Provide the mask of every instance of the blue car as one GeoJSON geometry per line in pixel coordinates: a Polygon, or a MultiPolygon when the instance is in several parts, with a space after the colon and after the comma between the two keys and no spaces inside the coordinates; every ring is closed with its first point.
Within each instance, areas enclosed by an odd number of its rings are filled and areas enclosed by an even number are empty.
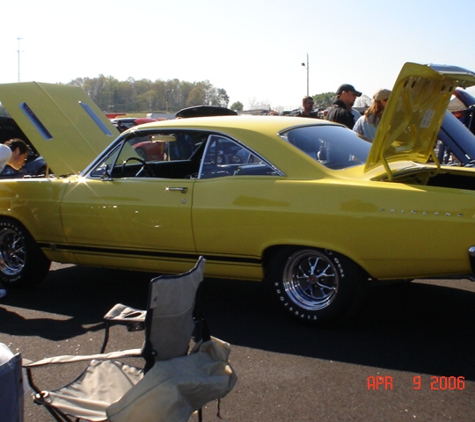
{"type": "Polygon", "coordinates": [[[475,97],[465,90],[460,88],[456,88],[453,94],[457,109],[451,112],[447,110],[439,134],[439,140],[436,148],[437,156],[441,163],[450,165],[471,166],[475,166],[475,97]]]}

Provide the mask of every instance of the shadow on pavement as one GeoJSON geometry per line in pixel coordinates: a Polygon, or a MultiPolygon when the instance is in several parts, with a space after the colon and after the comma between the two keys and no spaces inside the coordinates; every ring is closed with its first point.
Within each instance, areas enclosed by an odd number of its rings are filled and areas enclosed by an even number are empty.
{"type": "MultiPolygon", "coordinates": [[[[360,312],[350,321],[341,327],[324,329],[303,325],[289,318],[273,305],[264,284],[229,280],[205,280],[202,298],[204,311],[210,325],[211,333],[235,345],[275,352],[396,370],[447,376],[464,376],[469,380],[475,380],[475,366],[472,361],[475,348],[475,293],[466,290],[421,283],[412,283],[374,288],[370,291],[360,312]]],[[[69,267],[52,271],[41,285],[34,289],[25,291],[11,291],[2,302],[7,308],[0,307],[0,319],[3,332],[14,335],[37,336],[55,340],[71,337],[102,328],[102,316],[116,303],[121,302],[140,309],[145,306],[148,284],[153,274],[77,267],[69,267]],[[51,319],[42,315],[36,319],[25,320],[15,312],[15,307],[55,314],[51,319]]]]}
{"type": "Polygon", "coordinates": [[[227,283],[212,280],[207,283],[208,307],[207,316],[211,322],[211,331],[234,344],[277,352],[377,367],[435,375],[454,376],[462,375],[475,381],[475,366],[472,361],[475,348],[475,292],[421,283],[411,283],[373,288],[368,294],[362,307],[352,320],[337,328],[316,328],[301,324],[280,313],[271,302],[263,284],[227,283]]]}
{"type": "Polygon", "coordinates": [[[23,290],[9,289],[7,296],[0,302],[0,318],[1,332],[17,336],[36,336],[51,340],[63,340],[104,328],[103,315],[116,303],[124,302],[131,307],[145,308],[148,289],[148,283],[152,276],[144,273],[71,266],[50,272],[45,280],[35,288],[23,290]],[[37,317],[25,319],[18,313],[15,308],[20,308],[54,314],[50,317],[43,314],[37,317]]]}

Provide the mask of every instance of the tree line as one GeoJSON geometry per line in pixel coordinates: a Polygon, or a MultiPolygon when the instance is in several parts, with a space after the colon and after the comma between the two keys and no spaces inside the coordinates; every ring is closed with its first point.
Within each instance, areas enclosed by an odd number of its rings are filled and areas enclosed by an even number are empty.
{"type": "MultiPolygon", "coordinates": [[[[318,94],[311,96],[314,100],[314,106],[316,110],[320,109],[324,110],[331,106],[337,94],[333,92],[327,92],[325,93],[318,94]]],[[[369,107],[372,102],[371,98],[364,94],[362,96],[357,98],[355,102],[355,107],[369,107]]]]}
{"type": "MultiPolygon", "coordinates": [[[[105,112],[115,113],[161,112],[170,113],[175,112],[183,108],[199,105],[208,105],[228,107],[229,99],[225,89],[215,87],[210,81],[190,82],[174,79],[165,81],[144,79],[136,80],[130,77],[125,81],[120,81],[112,76],[101,75],[94,78],[76,78],[67,84],[82,87],[96,104],[105,112]]],[[[335,93],[331,92],[312,95],[315,102],[315,109],[325,109],[329,107],[335,98],[335,93]]],[[[358,97],[356,106],[368,106],[372,100],[366,96],[358,97]]],[[[243,111],[243,104],[238,101],[231,105],[230,108],[237,111],[243,111]]],[[[251,109],[258,108],[251,105],[251,109]]]]}
{"type": "Polygon", "coordinates": [[[166,81],[158,80],[153,81],[146,79],[136,80],[130,77],[125,81],[121,81],[111,76],[100,75],[94,78],[77,78],[68,83],[68,85],[80,86],[85,90],[93,101],[105,112],[127,113],[142,112],[172,112],[187,107],[198,105],[210,105],[228,107],[229,98],[224,88],[215,88],[208,80],[199,82],[188,82],[175,79],[166,81]]]}

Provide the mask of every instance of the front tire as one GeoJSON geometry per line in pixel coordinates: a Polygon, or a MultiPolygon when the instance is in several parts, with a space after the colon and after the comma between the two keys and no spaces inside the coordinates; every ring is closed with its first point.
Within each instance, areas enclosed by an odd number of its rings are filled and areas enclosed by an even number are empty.
{"type": "Polygon", "coordinates": [[[363,272],[356,264],[343,255],[331,251],[308,248],[298,248],[288,247],[280,250],[271,260],[267,274],[271,290],[279,305],[291,316],[300,320],[320,324],[340,321],[349,314],[356,304],[363,278],[363,272]]]}
{"type": "Polygon", "coordinates": [[[7,219],[0,219],[0,280],[6,287],[17,288],[31,287],[42,281],[48,272],[51,264],[26,229],[19,223],[13,220],[7,219]]]}

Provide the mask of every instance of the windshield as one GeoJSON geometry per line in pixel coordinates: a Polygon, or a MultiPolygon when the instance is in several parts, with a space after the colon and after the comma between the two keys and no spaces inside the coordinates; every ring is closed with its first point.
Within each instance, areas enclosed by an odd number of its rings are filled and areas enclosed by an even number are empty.
{"type": "Polygon", "coordinates": [[[282,138],[301,150],[320,163],[331,169],[342,169],[365,163],[372,144],[358,136],[355,132],[344,127],[331,125],[319,125],[317,126],[309,126],[294,128],[279,134],[282,138]]]}

